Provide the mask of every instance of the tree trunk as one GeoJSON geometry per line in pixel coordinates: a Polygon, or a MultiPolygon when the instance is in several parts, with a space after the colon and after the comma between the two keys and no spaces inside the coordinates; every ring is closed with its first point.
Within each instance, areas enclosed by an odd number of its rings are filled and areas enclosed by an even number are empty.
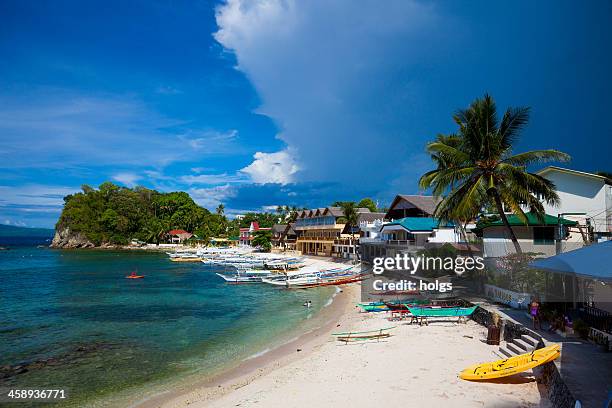
{"type": "Polygon", "coordinates": [[[467,221],[465,225],[460,220],[456,220],[459,226],[460,232],[461,235],[465,242],[466,242],[468,255],[473,258],[474,257],[467,235],[466,229],[467,221]]]}
{"type": "Polygon", "coordinates": [[[504,225],[509,233],[517,254],[522,255],[523,253],[521,249],[518,241],[509,223],[504,211],[502,202],[497,190],[494,188],[490,190],[490,193],[494,199],[498,212],[504,225]]]}

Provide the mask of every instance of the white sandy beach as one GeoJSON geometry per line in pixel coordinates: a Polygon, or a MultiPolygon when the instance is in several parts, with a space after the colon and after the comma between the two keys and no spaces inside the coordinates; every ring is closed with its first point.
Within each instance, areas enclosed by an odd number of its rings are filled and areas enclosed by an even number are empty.
{"type": "Polygon", "coordinates": [[[399,407],[441,406],[510,408],[515,407],[550,407],[549,401],[541,396],[539,387],[530,372],[494,382],[482,383],[467,382],[456,377],[461,370],[470,364],[499,359],[494,353],[497,347],[488,345],[481,340],[487,337],[485,328],[470,320],[467,324],[458,324],[453,321],[434,322],[427,326],[409,325],[405,322],[389,322],[387,313],[361,314],[354,305],[359,299],[359,285],[353,285],[345,289],[336,299],[335,312],[327,311],[330,322],[319,331],[305,336],[286,346],[285,350],[272,353],[212,382],[146,402],[143,406],[171,408],[182,407],[325,407],[369,407],[376,406],[399,407]],[[384,341],[343,345],[329,334],[334,331],[358,331],[375,329],[396,325],[390,338],[384,341]]]}

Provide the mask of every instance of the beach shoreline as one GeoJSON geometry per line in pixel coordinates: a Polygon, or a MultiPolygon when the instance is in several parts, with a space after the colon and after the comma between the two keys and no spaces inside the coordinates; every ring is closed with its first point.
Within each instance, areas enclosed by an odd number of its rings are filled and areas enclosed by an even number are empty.
{"type": "Polygon", "coordinates": [[[359,301],[360,284],[344,287],[341,297],[337,297],[333,320],[318,330],[316,334],[298,338],[284,349],[269,353],[207,383],[194,387],[186,387],[135,405],[139,408],[177,408],[181,407],[212,408],[234,406],[263,406],[272,408],[341,406],[370,407],[374,404],[411,407],[426,406],[486,407],[490,408],[513,407],[551,408],[545,388],[539,384],[531,372],[495,381],[475,382],[461,380],[457,374],[469,365],[498,359],[496,346],[486,345],[486,328],[471,320],[464,324],[451,320],[433,321],[428,327],[403,322],[389,322],[387,313],[360,313],[354,303],[359,301]],[[392,327],[389,339],[346,344],[338,342],[330,333],[337,332],[378,330],[383,327],[392,327]]]}
{"type": "Polygon", "coordinates": [[[329,341],[330,333],[337,329],[345,326],[347,313],[355,310],[355,303],[359,300],[360,288],[359,284],[352,284],[342,287],[333,297],[330,305],[321,309],[313,318],[318,320],[316,328],[305,331],[304,324],[297,328],[290,334],[295,335],[291,340],[242,361],[238,365],[222,371],[211,376],[197,380],[188,384],[177,384],[172,389],[133,403],[130,407],[137,408],[177,407],[190,405],[194,402],[207,403],[218,399],[263,377],[280,368],[309,356],[324,343],[329,341]]]}

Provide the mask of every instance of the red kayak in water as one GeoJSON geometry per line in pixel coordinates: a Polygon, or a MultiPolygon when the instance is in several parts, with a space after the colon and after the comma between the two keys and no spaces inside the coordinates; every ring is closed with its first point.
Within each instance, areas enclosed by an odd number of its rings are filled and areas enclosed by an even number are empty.
{"type": "Polygon", "coordinates": [[[125,277],[128,279],[140,279],[144,278],[144,275],[137,275],[135,271],[134,271],[129,275],[125,277]]]}

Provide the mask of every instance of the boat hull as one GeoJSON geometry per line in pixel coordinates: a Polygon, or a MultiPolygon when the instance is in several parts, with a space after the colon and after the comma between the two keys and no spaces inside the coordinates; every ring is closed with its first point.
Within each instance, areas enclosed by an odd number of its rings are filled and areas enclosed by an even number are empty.
{"type": "Polygon", "coordinates": [[[493,379],[503,377],[510,376],[549,362],[559,357],[560,353],[560,347],[557,343],[553,345],[536,350],[530,353],[526,353],[506,359],[474,365],[463,370],[459,375],[460,378],[473,381],[493,379]]]}

